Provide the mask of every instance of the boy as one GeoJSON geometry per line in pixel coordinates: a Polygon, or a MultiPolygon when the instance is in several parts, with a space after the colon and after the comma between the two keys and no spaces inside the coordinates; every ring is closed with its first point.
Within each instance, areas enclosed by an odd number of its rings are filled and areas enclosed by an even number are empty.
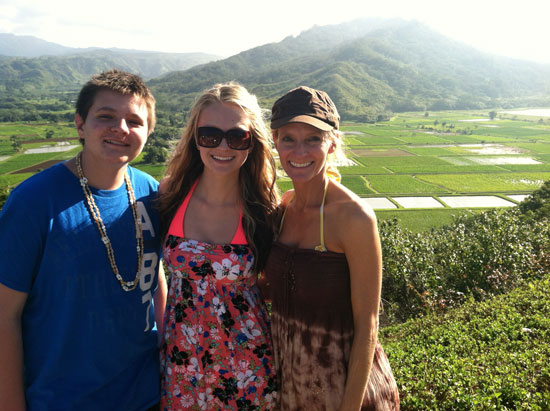
{"type": "Polygon", "coordinates": [[[92,77],[81,90],[76,105],[75,124],[84,149],[74,158],[51,167],[23,182],[12,191],[0,214],[0,334],[3,340],[0,349],[0,403],[9,410],[111,410],[147,410],[159,401],[159,372],[157,342],[154,320],[162,315],[165,296],[164,276],[158,273],[160,248],[158,217],[152,207],[158,184],[152,177],[127,165],[140,154],[155,124],[155,101],[150,91],[139,77],[122,71],[112,70],[92,77]],[[154,313],[152,302],[156,289],[154,313]]]}

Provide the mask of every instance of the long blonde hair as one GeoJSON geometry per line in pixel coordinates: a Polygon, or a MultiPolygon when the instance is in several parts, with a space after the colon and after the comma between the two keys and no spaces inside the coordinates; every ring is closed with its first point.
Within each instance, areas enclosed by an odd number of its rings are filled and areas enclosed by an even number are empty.
{"type": "Polygon", "coordinates": [[[279,194],[275,183],[276,179],[275,164],[271,151],[269,132],[264,122],[261,109],[255,96],[251,94],[242,86],[234,82],[216,84],[211,89],[204,91],[192,107],[189,120],[180,140],[169,161],[163,185],[163,190],[158,202],[162,225],[162,239],[166,235],[168,227],[178,208],[196,180],[202,173],[204,166],[195,141],[199,116],[204,108],[215,103],[232,103],[238,105],[249,118],[250,130],[253,136],[253,147],[239,173],[239,186],[243,203],[243,226],[246,237],[254,253],[256,269],[261,269],[265,263],[273,237],[271,218],[279,200],[279,194]]]}

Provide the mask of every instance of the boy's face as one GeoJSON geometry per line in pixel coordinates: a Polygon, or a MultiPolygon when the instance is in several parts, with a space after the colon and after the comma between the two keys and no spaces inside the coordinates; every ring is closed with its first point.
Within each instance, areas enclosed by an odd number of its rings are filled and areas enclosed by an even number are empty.
{"type": "Polygon", "coordinates": [[[148,111],[145,102],[139,97],[131,94],[125,95],[109,90],[100,90],[96,95],[85,122],[77,113],[75,117],[75,124],[80,138],[85,140],[83,155],[93,164],[106,166],[113,165],[122,167],[137,157],[141,152],[148,136],[148,111]]]}

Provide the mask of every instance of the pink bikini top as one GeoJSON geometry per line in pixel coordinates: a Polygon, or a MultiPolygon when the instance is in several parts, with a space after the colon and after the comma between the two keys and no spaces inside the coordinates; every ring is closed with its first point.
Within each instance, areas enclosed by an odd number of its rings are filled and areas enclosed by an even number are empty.
{"type": "MultiPolygon", "coordinates": [[[[184,238],[183,223],[187,207],[199,180],[197,179],[186,196],[184,200],[178,209],[174,217],[171,222],[168,232],[168,234],[179,237],[184,238]]],[[[242,224],[242,207],[241,209],[239,217],[239,222],[236,233],[230,243],[231,244],[248,245],[247,241],[242,224]]]]}

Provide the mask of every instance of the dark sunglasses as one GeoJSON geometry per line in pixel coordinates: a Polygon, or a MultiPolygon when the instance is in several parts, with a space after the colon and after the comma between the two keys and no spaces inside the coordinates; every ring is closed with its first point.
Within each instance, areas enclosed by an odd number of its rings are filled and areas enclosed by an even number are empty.
{"type": "Polygon", "coordinates": [[[251,144],[251,132],[243,129],[236,128],[225,131],[215,127],[199,127],[197,131],[197,136],[196,141],[199,146],[207,148],[213,148],[219,146],[224,136],[230,149],[237,150],[245,150],[249,148],[251,144]]]}

